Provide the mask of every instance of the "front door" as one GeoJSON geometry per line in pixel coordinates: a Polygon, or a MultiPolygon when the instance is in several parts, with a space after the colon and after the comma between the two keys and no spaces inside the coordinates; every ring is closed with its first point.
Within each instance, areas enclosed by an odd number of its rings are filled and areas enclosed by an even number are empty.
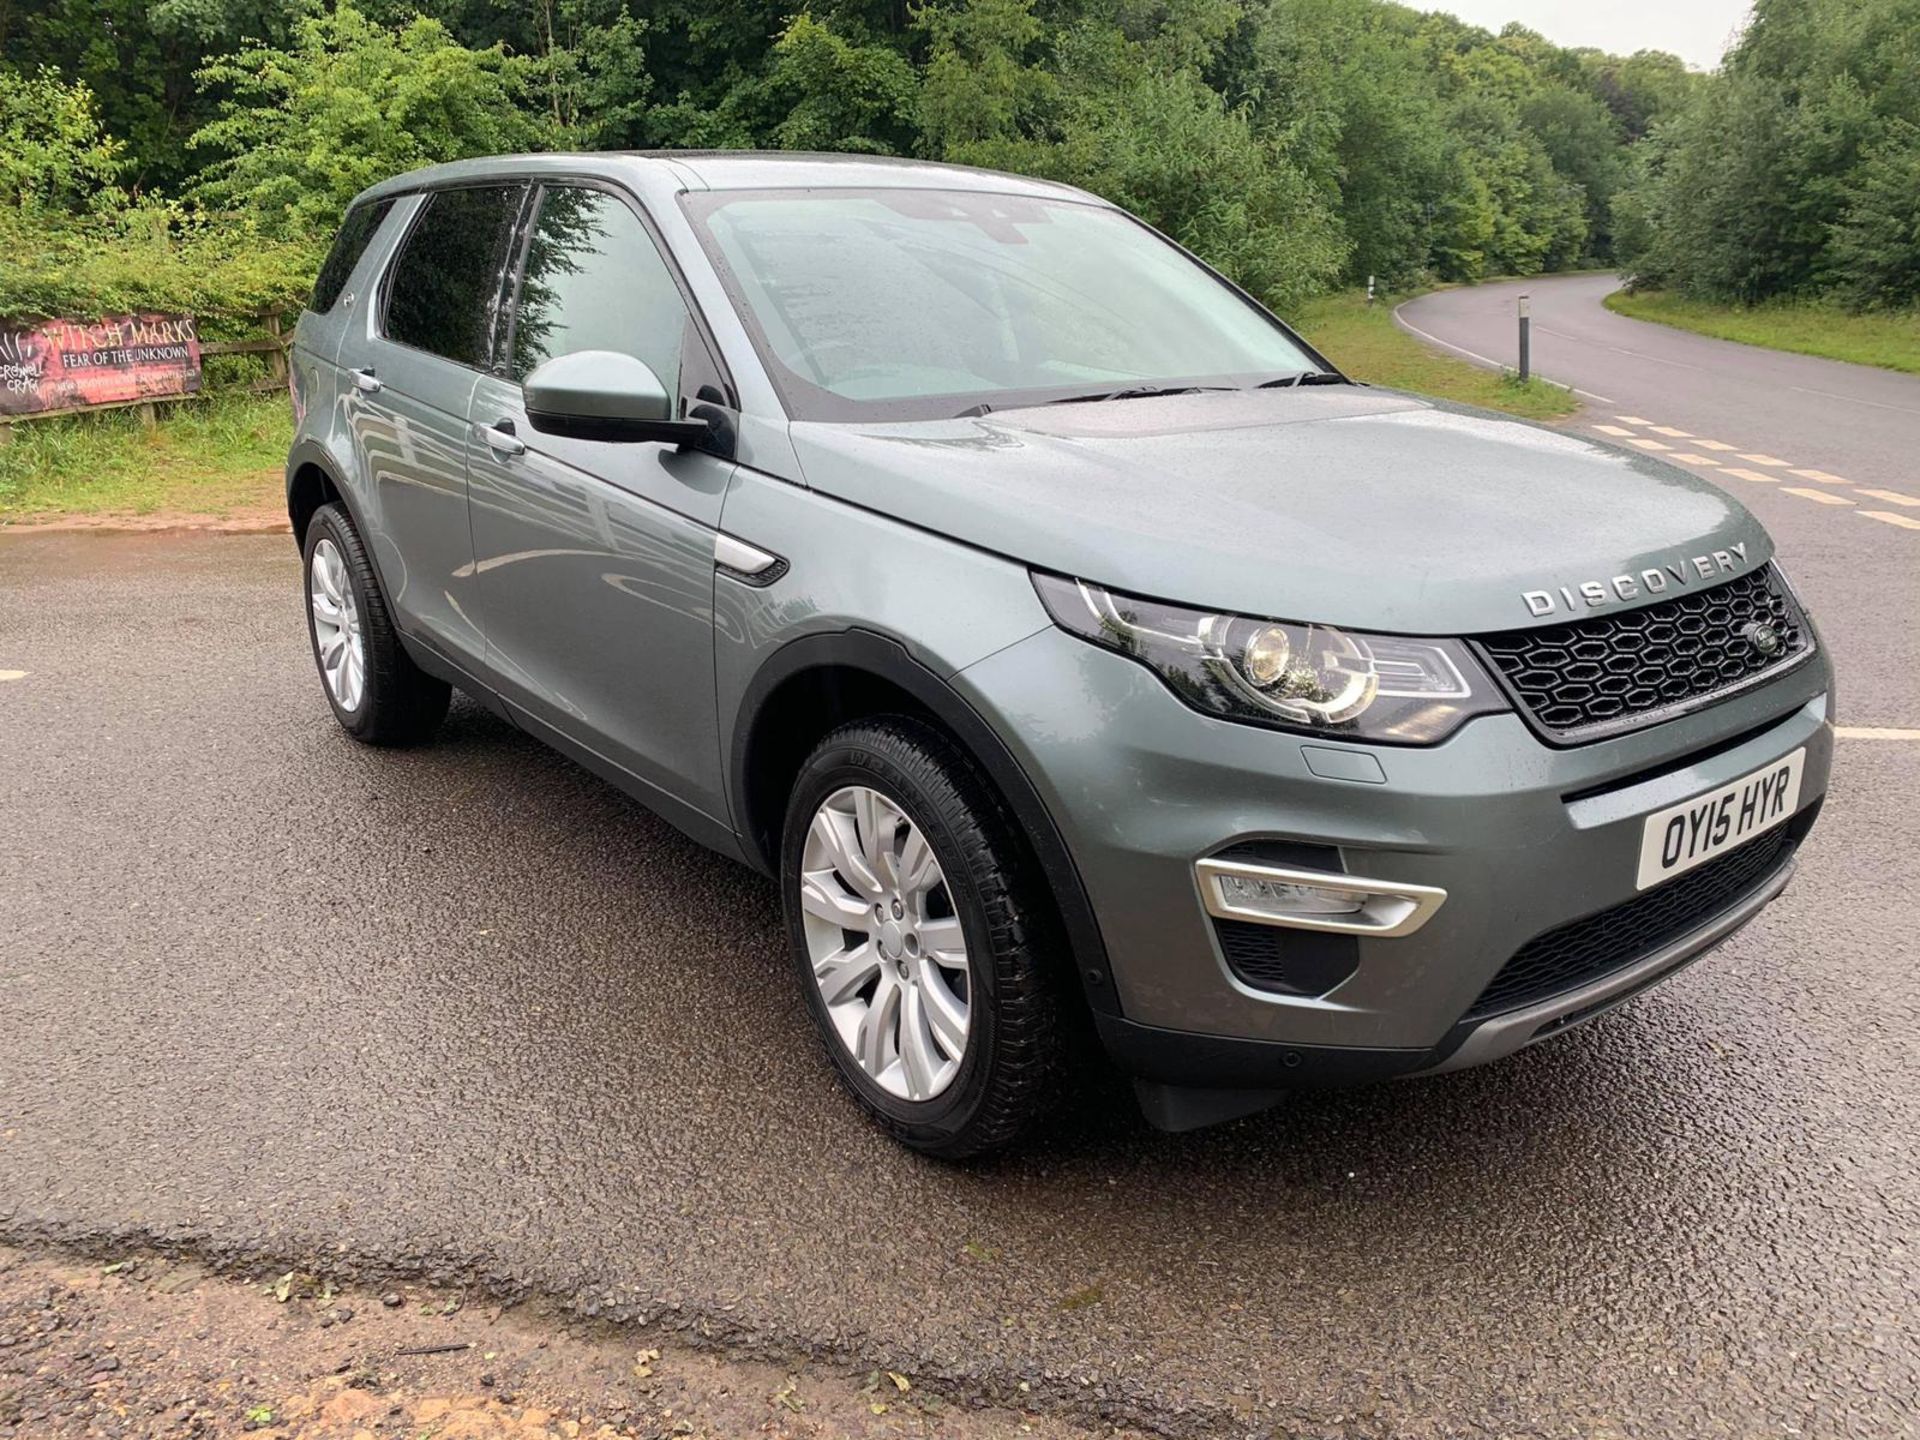
{"type": "Polygon", "coordinates": [[[681,292],[641,220],[625,199],[605,190],[562,185],[544,188],[526,246],[523,274],[507,334],[505,373],[481,377],[470,400],[471,508],[475,612],[488,640],[488,666],[506,697],[582,747],[712,820],[726,817],[716,738],[712,620],[715,528],[732,462],[663,444],[593,441],[538,434],[527,420],[520,382],[545,359],[586,349],[631,353],[655,369],[670,395],[681,394],[683,353],[699,343],[681,292]]]}
{"type": "Polygon", "coordinates": [[[485,646],[470,609],[472,554],[467,502],[470,400],[502,327],[504,270],[528,187],[512,183],[433,191],[423,197],[379,295],[369,297],[366,341],[343,349],[343,387],[362,476],[367,477],[374,494],[363,515],[380,573],[402,629],[472,668],[483,659],[485,646]]]}

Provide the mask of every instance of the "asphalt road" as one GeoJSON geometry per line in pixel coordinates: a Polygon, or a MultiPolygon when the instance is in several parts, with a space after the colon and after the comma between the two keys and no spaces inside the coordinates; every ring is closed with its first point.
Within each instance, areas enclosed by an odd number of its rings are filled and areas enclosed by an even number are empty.
{"type": "Polygon", "coordinates": [[[1586,407],[1572,427],[1591,437],[1648,450],[1716,480],[1756,512],[1775,537],[1788,572],[1816,612],[1841,670],[1841,719],[1862,726],[1920,726],[1920,515],[1920,377],[1730,343],[1616,315],[1600,303],[1620,283],[1612,275],[1581,275],[1436,292],[1401,306],[1397,314],[1403,326],[1470,359],[1511,367],[1517,364],[1517,298],[1530,293],[1535,372],[1578,389],[1586,407]]]}
{"type": "MultiPolygon", "coordinates": [[[[805,1351],[979,1391],[1217,1435],[1894,1435],[1915,1433],[1920,1001],[1920,744],[1845,740],[1826,815],[1786,896],[1720,952],[1613,1017],[1487,1070],[1297,1100],[1272,1114],[1186,1137],[1155,1136],[1111,1098],[1013,1158],[965,1171],[910,1157],[869,1130],[835,1088],[786,971],[770,885],[696,849],[608,788],[465,703],[433,748],[376,754],[337,733],[305,649],[295,555],[285,537],[0,537],[0,677],[0,750],[0,1240],[111,1249],[140,1242],[368,1277],[402,1274],[553,1292],[599,1315],[677,1327],[750,1349],[805,1351]]],[[[1789,565],[1847,645],[1849,719],[1918,724],[1910,607],[1848,616],[1863,587],[1920,560],[1920,536],[1808,505],[1779,529],[1789,565]]],[[[1674,385],[1671,404],[1645,418],[1699,432],[1674,385]]]]}

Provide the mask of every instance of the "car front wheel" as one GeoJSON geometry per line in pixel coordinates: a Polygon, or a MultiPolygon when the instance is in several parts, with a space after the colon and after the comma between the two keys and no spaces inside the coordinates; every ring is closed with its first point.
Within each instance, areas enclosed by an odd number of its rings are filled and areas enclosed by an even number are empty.
{"type": "Polygon", "coordinates": [[[805,763],[793,789],[781,852],[785,912],[803,992],[843,1081],[876,1119],[900,1141],[929,1153],[956,1159],[1005,1146],[1029,1125],[1055,1087],[1057,1004],[1036,919],[1045,902],[1005,808],[962,751],[937,730],[902,717],[843,726],[826,737],[805,763]]]}

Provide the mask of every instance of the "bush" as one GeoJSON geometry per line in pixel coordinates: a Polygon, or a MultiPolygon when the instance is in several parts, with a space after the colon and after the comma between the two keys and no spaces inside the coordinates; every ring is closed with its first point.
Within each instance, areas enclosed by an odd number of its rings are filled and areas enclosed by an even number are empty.
{"type": "MultiPolygon", "coordinates": [[[[245,222],[199,215],[162,204],[147,204],[114,214],[70,218],[55,224],[44,215],[27,222],[0,209],[0,244],[10,261],[0,268],[0,316],[13,320],[89,318],[118,313],[151,311],[193,314],[202,341],[258,338],[261,314],[296,315],[310,292],[320,254],[310,245],[270,239],[245,222]]],[[[256,379],[267,371],[263,355],[208,357],[203,371],[210,387],[256,379]]]]}

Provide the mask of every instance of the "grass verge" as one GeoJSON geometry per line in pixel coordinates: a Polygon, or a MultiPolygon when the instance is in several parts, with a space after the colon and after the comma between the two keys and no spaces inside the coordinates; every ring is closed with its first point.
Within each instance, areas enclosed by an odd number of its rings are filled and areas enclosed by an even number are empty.
{"type": "Polygon", "coordinates": [[[1808,302],[1777,302],[1749,308],[1690,300],[1665,292],[1642,291],[1632,296],[1621,290],[1606,298],[1605,305],[1616,313],[1732,341],[1920,375],[1920,312],[1852,314],[1835,306],[1808,302]]]}
{"type": "Polygon", "coordinates": [[[1578,408],[1578,400],[1566,389],[1535,378],[1523,384],[1510,372],[1496,372],[1438,352],[1396,326],[1391,317],[1395,300],[1380,298],[1370,308],[1362,291],[1341,292],[1309,301],[1288,318],[1305,337],[1351,377],[1385,386],[1506,412],[1529,419],[1546,420],[1566,416],[1578,408]]]}
{"type": "Polygon", "coordinates": [[[11,443],[0,447],[0,525],[87,516],[151,517],[161,515],[226,518],[238,512],[280,508],[283,467],[293,424],[287,397],[276,395],[219,397],[161,407],[158,424],[144,428],[132,409],[13,425],[11,443]]]}

